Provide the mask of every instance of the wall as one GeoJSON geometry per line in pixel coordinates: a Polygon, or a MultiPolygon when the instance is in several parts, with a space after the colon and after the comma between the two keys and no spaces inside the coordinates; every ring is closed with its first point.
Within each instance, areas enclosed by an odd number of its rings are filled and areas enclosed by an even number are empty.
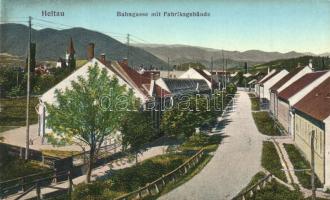
{"type": "Polygon", "coordinates": [[[311,133],[313,129],[315,132],[315,144],[314,142],[315,153],[314,158],[315,156],[315,172],[318,177],[321,181],[323,183],[325,182],[324,173],[325,168],[324,167],[325,162],[324,153],[325,148],[324,143],[325,138],[324,137],[324,129],[321,122],[318,126],[316,123],[311,122],[311,120],[306,118],[306,117],[301,114],[297,113],[295,113],[295,137],[294,141],[297,146],[302,152],[306,159],[310,162],[311,160],[311,154],[310,137],[311,137],[310,133],[311,133]]]}
{"type": "Polygon", "coordinates": [[[271,78],[263,84],[264,86],[264,94],[263,98],[267,98],[265,99],[270,100],[270,88],[274,85],[285,76],[289,73],[287,70],[283,70],[271,78]]]}
{"type": "Polygon", "coordinates": [[[329,137],[330,129],[330,115],[325,121],[324,119],[325,129],[325,187],[329,189],[330,189],[330,135],[329,137]]]}
{"type": "Polygon", "coordinates": [[[290,113],[289,115],[290,110],[289,105],[285,102],[281,100],[278,100],[278,107],[277,114],[277,118],[280,123],[288,133],[289,131],[289,125],[290,119],[289,121],[290,113]]]}

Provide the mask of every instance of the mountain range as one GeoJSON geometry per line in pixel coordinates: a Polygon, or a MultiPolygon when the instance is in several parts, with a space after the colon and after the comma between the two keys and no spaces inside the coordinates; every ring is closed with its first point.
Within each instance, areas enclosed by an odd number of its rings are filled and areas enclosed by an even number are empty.
{"type": "MultiPolygon", "coordinates": [[[[245,61],[250,66],[280,59],[295,58],[307,55],[316,55],[311,53],[301,53],[293,51],[285,53],[275,52],[267,52],[258,50],[238,51],[231,51],[201,47],[184,45],[143,44],[134,44],[130,45],[129,58],[131,66],[136,67],[142,65],[148,67],[151,65],[157,68],[164,69],[168,68],[168,57],[170,61],[170,66],[192,62],[200,62],[208,68],[211,68],[211,57],[213,57],[213,64],[214,68],[219,68],[224,65],[224,58],[226,58],[228,68],[240,66],[243,66],[245,61]]],[[[101,53],[105,53],[107,59],[111,59],[120,60],[127,56],[128,46],[105,34],[95,31],[82,28],[73,28],[61,30],[47,28],[39,30],[32,29],[32,41],[36,43],[36,56],[38,60],[45,61],[55,61],[60,57],[64,58],[69,43],[70,37],[72,37],[77,59],[87,59],[87,47],[90,42],[95,43],[95,56],[98,57],[101,53]]],[[[21,24],[9,24],[0,24],[0,53],[6,53],[17,56],[25,57],[27,49],[28,37],[28,27],[21,24]]],[[[326,53],[319,56],[329,56],[330,53],[326,53]]]]}
{"type": "MultiPolygon", "coordinates": [[[[40,60],[49,60],[56,61],[60,57],[65,58],[65,54],[71,37],[72,37],[74,45],[76,56],[79,59],[87,59],[87,49],[88,43],[92,42],[95,43],[95,57],[99,57],[100,53],[105,53],[107,59],[113,59],[120,60],[127,56],[128,46],[102,33],[82,28],[75,28],[60,30],[47,28],[39,30],[32,29],[32,41],[36,43],[36,58],[40,60]]],[[[28,27],[20,24],[11,24],[0,24],[0,53],[7,53],[13,55],[25,57],[27,51],[28,37],[28,27]]],[[[151,65],[158,68],[166,68],[167,64],[163,61],[150,53],[140,48],[131,46],[129,56],[130,62],[134,66],[139,66],[142,64],[148,67],[151,65]]]]}
{"type": "MultiPolygon", "coordinates": [[[[221,66],[223,65],[223,57],[227,59],[228,67],[243,66],[244,62],[247,62],[249,66],[276,60],[301,57],[308,55],[317,56],[312,53],[301,53],[293,51],[285,53],[275,52],[268,52],[257,50],[250,50],[241,52],[239,51],[229,51],[225,50],[208,48],[195,46],[183,45],[174,45],[152,44],[136,44],[136,46],[145,50],[151,53],[161,59],[167,62],[169,56],[170,64],[177,64],[191,62],[199,62],[207,66],[207,67],[211,66],[211,57],[213,57],[213,61],[214,67],[221,66]]],[[[329,56],[329,53],[325,53],[318,56],[329,56]]]]}

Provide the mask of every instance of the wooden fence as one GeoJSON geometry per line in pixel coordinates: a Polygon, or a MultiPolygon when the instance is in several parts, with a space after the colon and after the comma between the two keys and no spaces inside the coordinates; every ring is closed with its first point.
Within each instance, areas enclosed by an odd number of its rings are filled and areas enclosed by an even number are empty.
{"type": "Polygon", "coordinates": [[[239,194],[235,197],[234,196],[233,200],[246,200],[254,197],[259,190],[263,189],[266,185],[272,181],[273,177],[273,175],[272,174],[268,174],[267,176],[260,180],[255,184],[245,190],[239,194]]]}
{"type": "Polygon", "coordinates": [[[137,190],[127,194],[121,196],[117,198],[114,199],[116,200],[124,200],[135,199],[139,199],[152,195],[157,195],[167,184],[177,182],[178,178],[188,173],[189,169],[190,169],[196,166],[200,161],[204,153],[204,148],[199,151],[185,162],[181,165],[172,171],[162,176],[156,180],[151,183],[145,184],[147,185],[137,190]]]}
{"type": "Polygon", "coordinates": [[[16,194],[15,199],[17,200],[23,198],[34,190],[35,190],[37,199],[41,199],[41,188],[54,188],[58,189],[67,190],[71,193],[72,185],[72,176],[70,171],[64,171],[60,172],[51,174],[53,172],[41,173],[23,177],[18,179],[14,179],[9,181],[1,182],[0,185],[1,190],[0,191],[0,199],[6,198],[9,195],[16,194]],[[69,188],[64,189],[62,188],[58,188],[55,186],[58,182],[62,182],[64,181],[68,181],[69,188]],[[18,180],[17,184],[12,185],[6,187],[6,183],[7,184],[11,181],[16,181],[18,180]],[[38,175],[38,178],[36,179],[27,180],[28,178],[32,178],[36,176],[38,175]]]}

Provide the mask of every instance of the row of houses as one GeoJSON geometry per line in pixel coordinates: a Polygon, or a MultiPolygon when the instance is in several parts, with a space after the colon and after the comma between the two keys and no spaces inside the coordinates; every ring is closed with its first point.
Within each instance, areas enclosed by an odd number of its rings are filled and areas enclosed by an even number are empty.
{"type": "Polygon", "coordinates": [[[330,71],[314,71],[311,64],[304,67],[298,67],[290,72],[286,70],[277,71],[275,70],[270,71],[266,76],[256,82],[255,87],[255,93],[260,98],[261,102],[267,105],[270,113],[281,125],[287,134],[291,136],[297,146],[309,162],[311,159],[311,133],[315,134],[314,146],[315,150],[315,171],[325,188],[330,188],[330,99],[330,71]]]}
{"type": "MultiPolygon", "coordinates": [[[[108,60],[103,52],[97,59],[94,54],[95,44],[90,43],[87,48],[88,62],[78,69],[72,72],[69,76],[47,91],[39,97],[38,111],[39,121],[38,133],[40,137],[43,137],[53,131],[49,129],[48,130],[46,121],[47,111],[45,104],[56,104],[55,90],[59,90],[63,91],[71,88],[71,82],[78,80],[78,77],[88,78],[88,68],[95,65],[101,69],[105,69],[108,73],[109,77],[116,77],[120,85],[124,85],[127,89],[131,89],[135,97],[140,100],[141,109],[147,109],[150,103],[155,104],[158,109],[162,101],[173,102],[173,98],[179,95],[186,94],[192,94],[196,93],[205,94],[210,94],[212,89],[220,87],[219,80],[217,77],[221,75],[221,73],[211,73],[206,70],[203,70],[191,68],[183,73],[178,77],[174,78],[166,77],[161,77],[161,72],[157,70],[143,70],[145,69],[136,70],[128,66],[128,62],[127,59],[117,60],[108,60]]],[[[161,112],[155,111],[152,113],[155,124],[159,124],[161,112]]],[[[75,53],[72,40],[71,38],[69,45],[71,54],[75,53]]]]}

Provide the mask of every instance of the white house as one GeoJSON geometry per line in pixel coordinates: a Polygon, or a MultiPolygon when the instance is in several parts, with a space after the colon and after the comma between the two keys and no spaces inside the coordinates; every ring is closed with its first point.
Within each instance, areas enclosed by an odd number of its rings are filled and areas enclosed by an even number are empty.
{"type": "Polygon", "coordinates": [[[188,70],[179,77],[179,79],[200,79],[205,80],[209,87],[211,89],[215,82],[215,80],[212,80],[211,75],[209,72],[205,72],[206,70],[197,69],[193,68],[189,68],[188,70]]]}
{"type": "Polygon", "coordinates": [[[289,73],[287,70],[282,70],[280,71],[275,73],[270,76],[262,81],[260,84],[260,98],[264,99],[268,101],[270,100],[270,88],[285,76],[289,73]]]}
{"type": "Polygon", "coordinates": [[[134,74],[136,76],[132,76],[133,70],[132,71],[123,63],[117,61],[105,62],[95,58],[93,58],[84,65],[46,92],[39,98],[38,110],[39,118],[39,135],[42,136],[51,131],[45,127],[46,122],[45,120],[47,113],[45,106],[45,103],[52,104],[56,104],[55,90],[63,90],[71,88],[71,82],[77,80],[79,76],[84,77],[82,78],[87,78],[88,74],[88,67],[97,65],[101,69],[106,69],[108,73],[109,77],[116,76],[118,80],[120,85],[125,85],[127,89],[132,89],[135,97],[140,99],[141,103],[142,104],[146,103],[149,99],[148,90],[144,89],[142,80],[150,84],[150,78],[148,79],[144,78],[142,74],[140,78],[136,77],[138,73],[134,74]]]}

